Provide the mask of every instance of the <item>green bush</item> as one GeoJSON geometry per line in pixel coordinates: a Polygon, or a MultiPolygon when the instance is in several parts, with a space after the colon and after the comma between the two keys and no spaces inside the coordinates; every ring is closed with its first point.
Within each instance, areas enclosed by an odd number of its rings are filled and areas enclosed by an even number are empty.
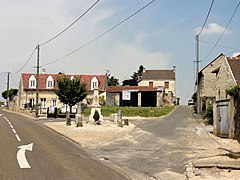
{"type": "Polygon", "coordinates": [[[104,97],[105,96],[100,96],[99,99],[99,104],[102,106],[106,104],[104,97]]]}
{"type": "Polygon", "coordinates": [[[96,110],[95,111],[93,117],[95,121],[98,121],[100,118],[99,112],[96,110]]]}
{"type": "MultiPolygon", "coordinates": [[[[131,117],[135,116],[148,117],[159,117],[165,115],[166,115],[172,111],[175,107],[176,106],[160,107],[128,107],[110,106],[102,106],[101,108],[101,112],[104,117],[111,115],[109,114],[117,113],[119,109],[120,110],[122,111],[122,115],[125,116],[131,117]]],[[[89,107],[84,111],[84,115],[87,116],[90,114],[90,107],[89,107]]]]}
{"type": "Polygon", "coordinates": [[[206,118],[206,124],[214,125],[213,124],[213,106],[211,105],[209,105],[205,113],[204,118],[205,120],[206,118]]]}

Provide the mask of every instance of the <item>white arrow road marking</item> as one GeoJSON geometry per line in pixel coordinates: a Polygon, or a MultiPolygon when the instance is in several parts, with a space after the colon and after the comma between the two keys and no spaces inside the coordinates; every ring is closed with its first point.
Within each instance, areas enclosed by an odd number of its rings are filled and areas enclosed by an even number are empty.
{"type": "Polygon", "coordinates": [[[17,153],[17,157],[18,163],[21,169],[22,168],[31,168],[31,167],[28,162],[25,155],[25,151],[27,150],[32,151],[33,145],[33,143],[31,143],[27,145],[18,146],[18,148],[20,148],[18,152],[17,153]]]}

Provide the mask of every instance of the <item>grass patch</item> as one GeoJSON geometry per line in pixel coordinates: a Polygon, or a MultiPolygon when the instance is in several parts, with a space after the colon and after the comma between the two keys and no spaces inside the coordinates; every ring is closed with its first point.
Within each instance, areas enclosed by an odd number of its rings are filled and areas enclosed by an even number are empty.
{"type": "MultiPolygon", "coordinates": [[[[162,108],[158,107],[128,107],[110,106],[102,106],[101,109],[102,115],[104,116],[108,116],[111,114],[116,113],[119,111],[117,110],[122,110],[122,115],[125,116],[131,117],[135,116],[146,117],[159,117],[165,115],[166,115],[172,111],[175,107],[176,106],[171,106],[162,108]]],[[[90,107],[89,107],[84,111],[84,115],[87,116],[90,114],[90,107]]]]}

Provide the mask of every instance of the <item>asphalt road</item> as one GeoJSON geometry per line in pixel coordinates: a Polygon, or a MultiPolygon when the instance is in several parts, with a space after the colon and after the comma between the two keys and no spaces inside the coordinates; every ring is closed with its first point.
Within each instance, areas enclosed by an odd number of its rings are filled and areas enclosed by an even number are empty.
{"type": "Polygon", "coordinates": [[[102,155],[104,157],[116,163],[121,166],[125,166],[154,178],[159,179],[163,177],[160,173],[167,172],[171,172],[179,174],[184,174],[188,161],[192,158],[194,149],[192,145],[193,140],[196,138],[196,130],[195,130],[197,122],[192,115],[190,107],[186,106],[178,106],[172,113],[165,117],[161,118],[157,118],[140,121],[130,121],[136,125],[136,128],[126,136],[117,138],[110,142],[97,147],[96,147],[95,151],[102,155]]]}
{"type": "Polygon", "coordinates": [[[103,180],[112,179],[127,179],[122,175],[121,175],[112,169],[104,165],[100,161],[96,160],[90,155],[83,150],[83,148],[60,135],[54,132],[37,122],[20,115],[7,112],[0,110],[0,179],[3,180],[28,179],[52,180],[56,179],[59,180],[63,179],[66,180],[92,179],[90,180],[99,179],[105,179],[103,180]]]}

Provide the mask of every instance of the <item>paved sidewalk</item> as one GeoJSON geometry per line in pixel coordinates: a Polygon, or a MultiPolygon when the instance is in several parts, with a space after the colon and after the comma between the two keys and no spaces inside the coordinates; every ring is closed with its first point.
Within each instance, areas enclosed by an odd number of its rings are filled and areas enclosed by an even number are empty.
{"type": "Polygon", "coordinates": [[[213,128],[212,126],[206,126],[200,123],[196,131],[197,136],[193,143],[196,148],[198,146],[194,153],[196,153],[195,157],[189,162],[188,167],[186,171],[187,178],[195,180],[208,179],[215,180],[213,179],[220,180],[231,180],[240,179],[240,145],[238,141],[232,139],[222,138],[217,137],[212,134],[213,128]]]}

